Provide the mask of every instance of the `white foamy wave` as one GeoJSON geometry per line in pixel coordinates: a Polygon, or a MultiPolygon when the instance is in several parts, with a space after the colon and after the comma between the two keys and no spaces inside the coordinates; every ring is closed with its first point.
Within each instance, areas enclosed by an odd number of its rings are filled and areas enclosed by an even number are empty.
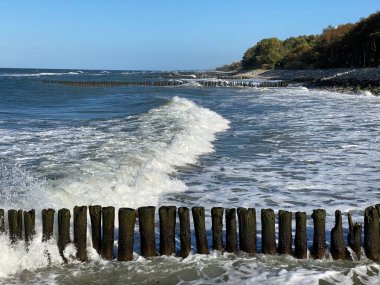
{"type": "Polygon", "coordinates": [[[226,130],[229,122],[213,111],[198,106],[192,102],[175,96],[169,103],[159,108],[154,109],[139,118],[139,127],[132,139],[125,139],[125,133],[119,137],[115,136],[122,126],[114,126],[114,137],[101,147],[100,153],[112,158],[103,162],[90,161],[85,167],[92,174],[74,178],[70,177],[57,187],[61,190],[54,192],[54,200],[64,205],[72,207],[76,204],[97,204],[134,207],[145,205],[156,205],[161,195],[165,193],[183,191],[187,189],[183,182],[170,176],[175,172],[175,168],[189,164],[196,163],[198,156],[213,151],[212,142],[215,138],[215,133],[226,130]],[[113,157],[112,152],[120,153],[121,157],[113,157]]]}
{"type": "Polygon", "coordinates": [[[75,71],[77,72],[63,72],[59,73],[51,72],[33,73],[0,73],[0,77],[34,77],[46,76],[50,76],[69,75],[78,75],[84,73],[80,71],[75,71]]]}
{"type": "MultiPolygon", "coordinates": [[[[227,130],[229,122],[213,111],[200,107],[188,100],[175,97],[166,104],[151,110],[137,119],[136,130],[126,132],[122,130],[127,127],[125,121],[112,120],[94,128],[62,129],[39,133],[20,132],[13,137],[9,134],[7,138],[11,141],[21,137],[21,141],[25,140],[25,150],[20,146],[14,146],[19,151],[29,151],[28,147],[32,148],[37,159],[47,159],[46,165],[47,169],[55,164],[54,158],[62,151],[60,159],[71,159],[70,154],[77,160],[71,167],[65,178],[46,181],[33,178],[31,174],[16,166],[10,166],[4,163],[0,169],[1,177],[1,198],[0,207],[7,209],[11,208],[27,210],[36,208],[36,233],[41,232],[40,210],[49,207],[57,209],[65,207],[71,209],[76,205],[100,204],[104,206],[109,205],[117,207],[136,207],[144,205],[158,205],[161,195],[185,190],[186,186],[183,182],[172,177],[178,167],[197,162],[199,156],[213,151],[212,141],[215,140],[215,133],[227,130]],[[80,150],[86,149],[86,143],[96,138],[103,143],[98,145],[96,153],[87,153],[89,158],[81,161],[83,154],[80,150]],[[38,143],[48,140],[58,152],[50,157],[48,145],[29,145],[28,140],[30,136],[38,137],[38,143]],[[82,140],[73,147],[73,141],[82,136],[82,140]],[[98,131],[106,126],[107,135],[98,131]],[[60,144],[62,149],[57,149],[60,144]]],[[[57,253],[56,241],[50,244],[41,244],[41,237],[37,236],[29,251],[26,251],[24,242],[11,247],[9,237],[2,235],[0,239],[0,250],[4,253],[0,257],[0,277],[8,276],[25,269],[31,270],[63,262],[57,253]],[[45,249],[50,253],[51,262],[46,258],[45,249]]],[[[6,155],[19,155],[9,149],[6,155]]],[[[91,251],[91,243],[88,237],[88,250],[91,251]]],[[[95,260],[97,255],[91,254],[95,260]]],[[[27,157],[23,152],[22,157],[27,157]]]]}
{"type": "Polygon", "coordinates": [[[189,80],[189,82],[188,80],[186,84],[185,82],[182,86],[191,87],[203,87],[203,85],[202,85],[196,81],[193,81],[189,80]]]}
{"type": "Polygon", "coordinates": [[[4,209],[18,208],[26,210],[32,207],[47,207],[51,206],[50,204],[42,205],[40,204],[41,200],[39,197],[43,196],[46,188],[45,180],[37,179],[28,172],[24,170],[18,165],[8,164],[1,161],[0,164],[0,197],[3,210],[4,209]]]}
{"type": "Polygon", "coordinates": [[[363,91],[359,94],[366,96],[373,96],[373,93],[371,91],[367,90],[363,91]]]}
{"type": "MultiPolygon", "coordinates": [[[[122,75],[125,75],[138,74],[142,72],[131,71],[127,72],[129,71],[124,71],[126,72],[121,72],[122,75]]],[[[149,73],[151,72],[146,72],[149,73]]]]}
{"type": "Polygon", "coordinates": [[[0,129],[0,133],[8,143],[6,147],[0,148],[0,154],[12,158],[20,164],[31,164],[40,163],[39,172],[45,173],[46,177],[54,177],[40,185],[38,181],[34,181],[28,173],[24,173],[17,167],[4,169],[2,176],[10,174],[11,178],[3,177],[3,198],[0,204],[3,208],[15,207],[30,208],[51,206],[55,208],[64,207],[71,208],[79,204],[96,204],[135,207],[148,204],[156,205],[161,194],[186,190],[183,182],[171,177],[177,167],[196,163],[198,156],[213,151],[212,141],[215,140],[215,133],[227,130],[229,122],[218,114],[208,109],[200,107],[188,100],[175,97],[168,103],[132,120],[112,120],[104,122],[94,122],[91,126],[75,128],[60,127],[47,130],[21,130],[15,133],[0,129]],[[131,126],[136,129],[128,131],[131,126]]]}
{"type": "Polygon", "coordinates": [[[322,78],[321,80],[328,80],[342,76],[355,72],[355,69],[351,70],[345,72],[337,73],[331,76],[322,78]]]}

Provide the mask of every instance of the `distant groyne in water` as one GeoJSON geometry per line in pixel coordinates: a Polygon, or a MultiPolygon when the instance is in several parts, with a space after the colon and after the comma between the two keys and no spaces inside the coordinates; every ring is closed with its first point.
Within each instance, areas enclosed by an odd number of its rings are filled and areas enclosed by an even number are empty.
{"type": "Polygon", "coordinates": [[[200,85],[204,87],[286,87],[289,85],[284,81],[266,81],[258,83],[250,81],[242,80],[179,80],[170,80],[148,81],[78,81],[56,80],[44,80],[43,83],[56,84],[60,84],[68,86],[89,87],[101,87],[124,86],[148,86],[161,87],[178,86],[195,83],[200,85]]]}
{"type": "MultiPolygon", "coordinates": [[[[156,246],[156,208],[151,206],[135,209],[121,207],[118,211],[118,249],[117,260],[122,261],[128,261],[133,259],[134,242],[136,221],[138,221],[140,238],[140,254],[144,257],[153,257],[159,255],[173,255],[177,254],[184,259],[191,253],[191,237],[193,233],[196,241],[196,252],[200,254],[208,254],[210,249],[206,228],[205,207],[194,207],[190,209],[186,207],[162,206],[158,209],[159,223],[159,251],[156,246]],[[176,253],[176,235],[179,231],[180,251],[176,253]],[[194,231],[190,227],[190,211],[192,215],[194,231]],[[178,214],[179,230],[176,230],[178,214]]],[[[87,224],[89,219],[91,226],[92,247],[106,260],[112,260],[115,237],[115,207],[93,206],[75,206],[71,215],[70,209],[63,208],[58,211],[58,223],[57,244],[61,257],[65,260],[63,253],[66,246],[73,242],[76,248],[76,258],[83,262],[87,260],[87,224]],[[71,223],[73,223],[73,239],[71,239],[70,232],[71,223]]],[[[261,209],[261,253],[269,255],[282,254],[291,255],[299,259],[308,259],[307,213],[298,211],[294,213],[282,210],[278,211],[278,242],[276,242],[276,215],[273,209],[261,209]],[[295,217],[295,236],[293,237],[292,221],[295,217]]],[[[255,208],[231,208],[213,207],[211,214],[212,249],[234,253],[241,251],[254,256],[259,253],[257,245],[257,221],[255,208]],[[225,230],[222,229],[225,222],[225,230]]],[[[380,230],[379,226],[380,204],[364,209],[364,243],[362,243],[362,224],[352,222],[352,214],[348,213],[348,224],[347,247],[344,240],[342,214],[338,209],[335,213],[335,225],[332,229],[329,250],[333,260],[360,260],[363,245],[366,257],[376,262],[380,262],[380,230]]],[[[35,237],[35,210],[26,211],[10,209],[8,213],[8,232],[11,244],[17,243],[24,239],[26,248],[35,237]]],[[[313,226],[313,236],[311,252],[311,258],[322,259],[328,256],[325,225],[326,213],[325,209],[315,209],[311,215],[313,226]]],[[[54,237],[55,209],[45,209],[41,211],[42,219],[42,241],[46,242],[54,237]]],[[[1,234],[6,234],[4,209],[0,209],[0,230],[1,234]]]]}

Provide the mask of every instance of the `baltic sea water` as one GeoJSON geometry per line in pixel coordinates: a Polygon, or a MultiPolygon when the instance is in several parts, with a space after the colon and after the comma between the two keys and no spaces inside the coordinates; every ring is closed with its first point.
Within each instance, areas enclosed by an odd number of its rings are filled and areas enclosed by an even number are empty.
{"type": "MultiPolygon", "coordinates": [[[[207,210],[207,225],[211,226],[209,211],[213,206],[270,208],[311,213],[312,209],[323,208],[327,211],[327,238],[334,223],[334,211],[339,208],[344,214],[351,211],[355,220],[361,222],[364,208],[380,201],[380,112],[380,99],[369,94],[353,95],[307,89],[302,87],[274,88],[204,88],[195,83],[183,86],[163,87],[128,86],[87,88],[43,83],[44,80],[126,80],[134,81],[163,76],[160,72],[134,71],[0,69],[0,208],[30,209],[59,208],[96,204],[119,207],[136,207],[149,205],[204,206],[207,210]]],[[[148,261],[138,256],[139,248],[137,239],[135,261],[128,263],[104,262],[89,247],[90,263],[81,265],[71,258],[75,250],[72,246],[67,249],[69,265],[63,265],[54,243],[42,244],[38,236],[27,253],[23,244],[10,247],[8,237],[3,234],[0,238],[0,276],[2,283],[27,284],[86,284],[90,282],[100,284],[212,284],[216,283],[271,284],[319,284],[322,280],[329,284],[376,284],[380,279],[380,267],[365,259],[361,261],[334,262],[330,259],[298,261],[291,257],[249,256],[213,253],[208,256],[193,254],[185,260],[173,257],[161,257],[148,261]],[[47,250],[50,255],[50,262],[44,254],[47,250]]],[[[311,247],[312,227],[308,224],[308,242],[311,247]]],[[[348,226],[344,215],[344,232],[346,236],[348,226]]],[[[37,218],[37,230],[42,222],[37,218]]]]}

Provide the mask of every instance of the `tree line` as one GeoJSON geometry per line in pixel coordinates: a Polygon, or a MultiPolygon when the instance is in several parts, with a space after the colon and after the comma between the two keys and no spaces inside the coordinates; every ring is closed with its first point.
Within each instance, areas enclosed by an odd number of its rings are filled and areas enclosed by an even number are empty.
{"type": "Polygon", "coordinates": [[[288,38],[283,41],[277,38],[267,38],[260,41],[245,52],[241,61],[237,62],[218,68],[220,70],[230,70],[239,68],[248,69],[254,69],[258,68],[267,69],[309,69],[318,68],[359,67],[376,67],[380,65],[380,12],[376,12],[354,24],[343,24],[336,27],[330,26],[324,29],[320,35],[306,35],[288,38]]]}

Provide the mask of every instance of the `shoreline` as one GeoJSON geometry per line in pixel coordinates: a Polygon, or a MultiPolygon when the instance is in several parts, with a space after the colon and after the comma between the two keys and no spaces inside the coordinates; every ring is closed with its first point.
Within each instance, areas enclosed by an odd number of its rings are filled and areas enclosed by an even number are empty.
{"type": "Polygon", "coordinates": [[[238,70],[228,73],[232,76],[240,78],[254,78],[268,80],[282,80],[290,84],[300,84],[308,88],[315,89],[330,90],[344,93],[359,94],[368,91],[375,95],[380,95],[380,68],[341,68],[337,69],[324,69],[302,70],[265,70],[259,69],[247,71],[238,70]]]}

